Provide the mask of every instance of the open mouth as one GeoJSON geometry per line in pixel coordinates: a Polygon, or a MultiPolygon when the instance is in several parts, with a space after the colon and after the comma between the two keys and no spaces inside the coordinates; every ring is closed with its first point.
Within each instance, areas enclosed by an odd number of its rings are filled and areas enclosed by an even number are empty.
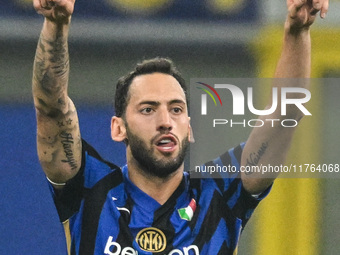
{"type": "Polygon", "coordinates": [[[156,141],[156,143],[157,149],[163,152],[170,152],[174,151],[177,144],[175,137],[171,136],[162,136],[161,138],[156,141]]]}

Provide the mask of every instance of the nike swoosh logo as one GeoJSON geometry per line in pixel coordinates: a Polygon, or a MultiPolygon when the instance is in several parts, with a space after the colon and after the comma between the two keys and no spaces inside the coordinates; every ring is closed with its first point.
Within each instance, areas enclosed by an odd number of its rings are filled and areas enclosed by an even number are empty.
{"type": "MultiPolygon", "coordinates": [[[[120,211],[125,211],[129,213],[130,214],[131,214],[129,210],[127,208],[123,207],[115,207],[120,211]]],[[[112,200],[115,201],[118,199],[116,197],[112,197],[112,200]]]]}
{"type": "Polygon", "coordinates": [[[131,214],[129,210],[127,208],[123,207],[115,207],[120,211],[125,211],[129,213],[130,214],[131,214]]]}

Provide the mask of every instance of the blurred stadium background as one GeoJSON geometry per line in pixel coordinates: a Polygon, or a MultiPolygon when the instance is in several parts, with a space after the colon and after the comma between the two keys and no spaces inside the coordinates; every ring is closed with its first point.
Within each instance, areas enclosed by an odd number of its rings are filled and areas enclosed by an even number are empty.
{"type": "MultiPolygon", "coordinates": [[[[286,12],[285,1],[219,0],[77,0],[70,36],[70,52],[71,64],[70,95],[77,105],[83,137],[95,146],[104,157],[121,165],[125,162],[124,153],[112,153],[124,147],[111,141],[109,126],[112,109],[112,100],[115,81],[133,67],[137,61],[156,56],[167,56],[174,60],[186,79],[201,77],[209,78],[228,77],[272,77],[281,46],[282,26],[286,12]]],[[[33,11],[31,0],[0,0],[1,7],[0,12],[0,132],[1,136],[0,215],[2,219],[0,230],[0,254],[62,254],[65,250],[64,238],[45,179],[37,160],[35,145],[35,117],[31,94],[32,67],[35,49],[43,19],[33,11]]],[[[293,180],[278,180],[270,196],[260,205],[240,241],[239,254],[311,255],[324,254],[340,254],[340,222],[339,218],[340,204],[339,192],[340,183],[338,179],[297,179],[293,180]]],[[[305,162],[316,159],[322,162],[327,160],[328,154],[337,159],[338,148],[327,148],[327,142],[338,138],[336,126],[340,125],[336,111],[339,94],[334,87],[326,89],[321,87],[313,94],[319,103],[325,102],[333,112],[333,122],[320,129],[320,125],[308,125],[301,129],[297,139],[298,144],[292,154],[305,162]]],[[[318,21],[313,30],[313,77],[340,77],[340,55],[339,0],[333,0],[326,21],[318,21]]],[[[231,138],[231,146],[240,141],[231,138]]]]}

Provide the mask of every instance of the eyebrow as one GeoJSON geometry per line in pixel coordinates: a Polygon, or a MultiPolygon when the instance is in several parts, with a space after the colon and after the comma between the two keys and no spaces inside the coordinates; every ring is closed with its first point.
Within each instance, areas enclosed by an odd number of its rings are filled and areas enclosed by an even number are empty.
{"type": "MultiPolygon", "coordinates": [[[[147,100],[145,101],[143,101],[138,104],[141,105],[148,105],[157,106],[161,104],[159,101],[155,101],[147,100]]],[[[170,100],[168,104],[170,105],[175,104],[184,104],[185,106],[186,102],[180,99],[172,99],[174,100],[170,100]]]]}
{"type": "Polygon", "coordinates": [[[160,102],[158,101],[143,101],[138,104],[139,105],[151,105],[156,106],[160,105],[160,102]]]}
{"type": "Polygon", "coordinates": [[[173,104],[184,104],[185,106],[186,102],[180,99],[173,99],[175,100],[171,100],[169,103],[170,105],[173,104]]]}

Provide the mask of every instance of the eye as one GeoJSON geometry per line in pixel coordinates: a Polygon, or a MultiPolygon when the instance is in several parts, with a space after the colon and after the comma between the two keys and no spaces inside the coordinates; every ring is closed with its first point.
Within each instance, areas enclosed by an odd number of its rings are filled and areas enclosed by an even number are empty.
{"type": "Polygon", "coordinates": [[[151,113],[153,110],[151,107],[148,107],[144,108],[141,110],[139,111],[143,114],[147,114],[146,115],[151,113]]]}
{"type": "Polygon", "coordinates": [[[174,107],[173,109],[172,107],[172,112],[175,114],[179,114],[183,112],[182,108],[178,107],[174,107]]]}

